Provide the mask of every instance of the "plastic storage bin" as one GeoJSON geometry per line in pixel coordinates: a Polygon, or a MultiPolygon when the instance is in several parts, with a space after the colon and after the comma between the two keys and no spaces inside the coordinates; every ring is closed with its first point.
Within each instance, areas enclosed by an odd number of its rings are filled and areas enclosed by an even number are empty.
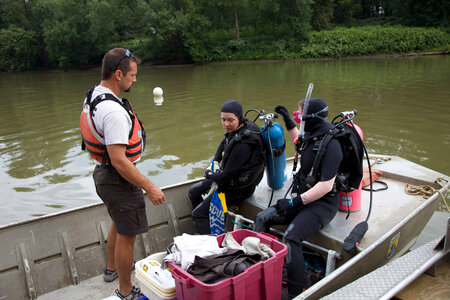
{"type": "Polygon", "coordinates": [[[170,273],[171,272],[160,268],[162,261],[167,254],[166,252],[160,252],[149,256],[142,260],[136,262],[136,269],[135,276],[138,282],[142,292],[148,299],[155,300],[163,300],[176,299],[175,282],[170,273]]]}
{"type": "MultiPolygon", "coordinates": [[[[282,277],[282,269],[287,249],[286,245],[280,242],[274,237],[268,234],[255,232],[250,230],[240,229],[232,232],[234,239],[240,244],[244,238],[251,236],[255,236],[259,238],[261,242],[270,246],[275,253],[275,255],[268,259],[257,263],[247,268],[239,275],[225,279],[219,282],[212,284],[207,284],[197,279],[177,265],[169,263],[172,270],[172,275],[175,280],[177,300],[204,300],[208,299],[215,300],[220,300],[231,299],[236,300],[247,299],[253,299],[257,300],[264,299],[270,300],[275,299],[281,299],[282,277]]],[[[220,246],[225,234],[216,237],[220,246]]]]}

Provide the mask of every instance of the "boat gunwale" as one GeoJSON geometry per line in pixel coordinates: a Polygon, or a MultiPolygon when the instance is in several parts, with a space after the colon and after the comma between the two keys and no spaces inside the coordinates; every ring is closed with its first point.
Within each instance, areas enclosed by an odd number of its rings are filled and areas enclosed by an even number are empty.
{"type": "MultiPolygon", "coordinates": [[[[348,270],[359,261],[367,256],[378,247],[382,245],[396,234],[401,231],[402,228],[425,208],[441,198],[443,194],[444,196],[448,190],[449,184],[445,185],[439,190],[441,193],[436,192],[420,205],[410,213],[403,219],[387,232],[374,242],[360,252],[356,255],[337,268],[337,269],[302,293],[298,299],[306,299],[310,297],[314,297],[314,293],[318,292],[320,289],[330,282],[334,280],[344,272],[348,270]]],[[[396,255],[397,257],[400,253],[396,255]]]]}
{"type": "MultiPolygon", "coordinates": [[[[47,220],[64,216],[70,214],[80,212],[86,210],[90,210],[90,209],[104,206],[104,204],[100,199],[99,202],[85,205],[56,212],[44,215],[21,221],[13,222],[8,224],[0,225],[0,233],[5,230],[35,223],[47,220]]],[[[189,180],[178,183],[165,186],[160,189],[164,191],[172,189],[189,184],[192,184],[200,181],[204,178],[198,178],[189,180]]],[[[145,196],[147,194],[143,191],[145,196]]]]}

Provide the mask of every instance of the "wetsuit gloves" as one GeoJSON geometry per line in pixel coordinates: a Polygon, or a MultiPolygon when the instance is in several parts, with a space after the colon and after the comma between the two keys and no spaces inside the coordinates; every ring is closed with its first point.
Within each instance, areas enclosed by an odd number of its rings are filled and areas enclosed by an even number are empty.
{"type": "Polygon", "coordinates": [[[291,199],[283,198],[278,200],[276,205],[275,207],[278,213],[278,214],[283,215],[287,214],[287,211],[293,208],[300,209],[303,205],[303,203],[300,195],[291,199]]]}
{"type": "Polygon", "coordinates": [[[207,169],[205,170],[204,175],[205,178],[209,179],[211,174],[213,174],[215,172],[220,172],[220,163],[216,161],[211,161],[211,162],[207,169]]]}
{"type": "Polygon", "coordinates": [[[209,169],[206,169],[204,173],[204,177],[207,179],[209,179],[214,172],[209,169]]]}
{"type": "Polygon", "coordinates": [[[276,112],[282,116],[287,130],[293,129],[296,125],[292,119],[291,119],[288,111],[286,107],[281,105],[279,105],[275,107],[275,112],[276,112]]]}

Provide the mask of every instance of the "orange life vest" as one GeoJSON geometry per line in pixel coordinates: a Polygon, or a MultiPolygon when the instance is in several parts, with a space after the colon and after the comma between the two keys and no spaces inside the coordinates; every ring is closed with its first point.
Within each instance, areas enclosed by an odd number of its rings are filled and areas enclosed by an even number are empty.
{"type": "Polygon", "coordinates": [[[94,110],[96,105],[103,101],[110,100],[120,104],[128,113],[132,122],[132,127],[129,134],[128,144],[126,148],[126,156],[131,162],[135,162],[139,159],[143,152],[145,147],[146,136],[143,124],[141,123],[136,114],[134,114],[128,100],[123,97],[121,101],[111,94],[101,94],[91,101],[92,94],[94,89],[92,89],[86,93],[86,102],[84,105],[80,118],[80,126],[82,138],[82,149],[87,150],[92,158],[103,165],[111,163],[107,153],[104,138],[97,130],[94,123],[92,113],[94,110]]]}

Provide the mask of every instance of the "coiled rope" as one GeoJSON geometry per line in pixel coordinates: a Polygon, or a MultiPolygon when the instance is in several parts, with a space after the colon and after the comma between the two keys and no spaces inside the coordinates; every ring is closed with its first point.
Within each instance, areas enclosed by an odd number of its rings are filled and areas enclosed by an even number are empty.
{"type": "MultiPolygon", "coordinates": [[[[443,193],[439,190],[437,190],[432,187],[428,185],[424,185],[416,186],[408,184],[406,184],[405,191],[407,194],[412,195],[421,195],[426,199],[427,199],[435,193],[438,192],[441,196],[447,208],[448,212],[450,212],[450,209],[447,203],[446,198],[443,193]]],[[[450,190],[444,186],[441,182],[449,183],[446,179],[442,177],[437,177],[434,182],[438,184],[442,187],[446,189],[447,193],[450,190]]]]}

